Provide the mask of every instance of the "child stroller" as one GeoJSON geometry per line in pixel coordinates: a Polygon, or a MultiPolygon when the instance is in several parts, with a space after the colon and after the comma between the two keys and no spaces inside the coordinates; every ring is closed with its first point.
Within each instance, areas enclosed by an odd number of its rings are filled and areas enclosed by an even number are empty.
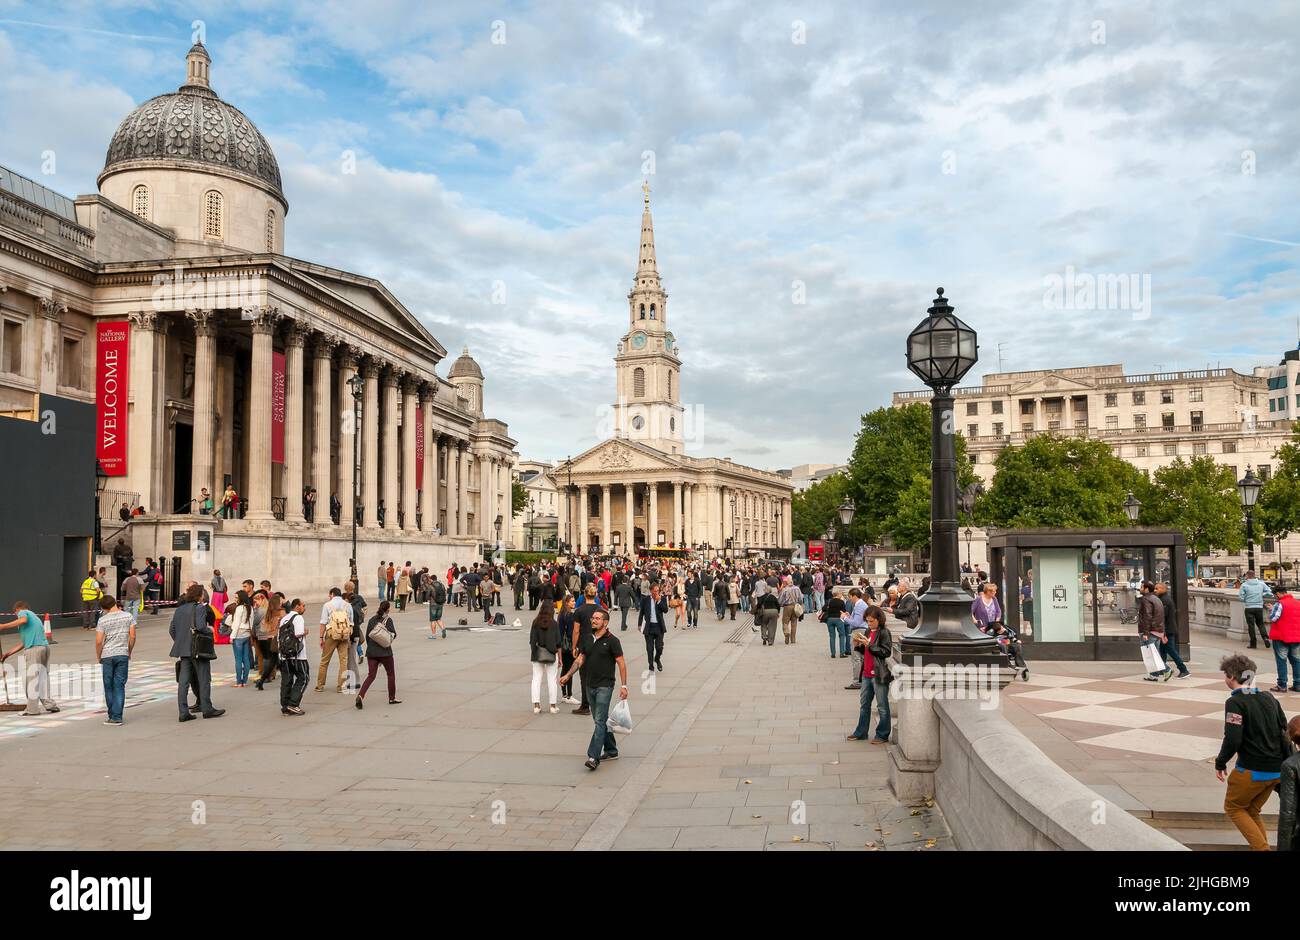
{"type": "Polygon", "coordinates": [[[1001,645],[1016,669],[1017,674],[1022,681],[1029,681],[1029,671],[1022,654],[1022,643],[1017,634],[1008,627],[1001,621],[991,621],[984,630],[985,633],[995,638],[1001,645]]]}

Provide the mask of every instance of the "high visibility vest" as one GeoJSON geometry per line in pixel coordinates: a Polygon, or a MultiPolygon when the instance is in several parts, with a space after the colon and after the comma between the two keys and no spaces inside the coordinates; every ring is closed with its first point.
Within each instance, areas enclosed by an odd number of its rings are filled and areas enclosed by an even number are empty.
{"type": "Polygon", "coordinates": [[[94,578],[88,577],[82,584],[80,590],[82,601],[94,600],[99,599],[102,595],[98,583],[94,578]]]}

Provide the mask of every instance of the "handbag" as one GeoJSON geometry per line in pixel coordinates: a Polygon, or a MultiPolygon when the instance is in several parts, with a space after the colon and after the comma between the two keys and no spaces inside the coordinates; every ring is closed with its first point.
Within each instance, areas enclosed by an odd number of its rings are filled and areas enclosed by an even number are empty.
{"type": "Polygon", "coordinates": [[[543,664],[550,664],[555,662],[555,653],[543,646],[540,645],[536,647],[536,662],[543,664]]]}
{"type": "Polygon", "coordinates": [[[802,603],[797,603],[793,605],[796,617],[802,618],[804,614],[804,607],[802,603]]]}
{"type": "Polygon", "coordinates": [[[375,626],[368,632],[367,637],[368,641],[373,642],[385,649],[391,648],[394,640],[394,636],[387,628],[385,624],[381,622],[377,622],[375,626]]]}
{"type": "Polygon", "coordinates": [[[216,655],[214,638],[210,633],[206,634],[200,633],[197,628],[197,618],[199,607],[196,603],[193,609],[193,620],[191,628],[191,659],[216,660],[216,655]]]}

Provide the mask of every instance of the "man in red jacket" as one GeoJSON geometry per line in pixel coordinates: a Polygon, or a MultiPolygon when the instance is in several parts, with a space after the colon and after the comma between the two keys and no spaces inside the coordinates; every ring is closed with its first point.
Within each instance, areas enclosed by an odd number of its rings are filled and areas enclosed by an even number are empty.
{"type": "Polygon", "coordinates": [[[1300,600],[1291,595],[1287,589],[1279,586],[1274,588],[1274,594],[1277,600],[1270,614],[1270,639],[1276,662],[1278,676],[1277,685],[1270,691],[1277,692],[1286,692],[1288,687],[1288,661],[1290,665],[1290,691],[1300,692],[1300,600]]]}

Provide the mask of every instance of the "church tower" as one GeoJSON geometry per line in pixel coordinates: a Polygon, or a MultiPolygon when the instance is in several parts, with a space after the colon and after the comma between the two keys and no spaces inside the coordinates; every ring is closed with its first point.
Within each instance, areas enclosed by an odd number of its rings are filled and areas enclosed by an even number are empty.
{"type": "Polygon", "coordinates": [[[680,362],[674,336],[666,327],[666,296],[657,268],[648,184],[642,184],[644,201],[638,264],[629,298],[629,330],[620,341],[615,359],[617,400],[615,407],[615,433],[617,437],[635,440],[670,454],[683,454],[683,409],[680,403],[680,362]]]}

